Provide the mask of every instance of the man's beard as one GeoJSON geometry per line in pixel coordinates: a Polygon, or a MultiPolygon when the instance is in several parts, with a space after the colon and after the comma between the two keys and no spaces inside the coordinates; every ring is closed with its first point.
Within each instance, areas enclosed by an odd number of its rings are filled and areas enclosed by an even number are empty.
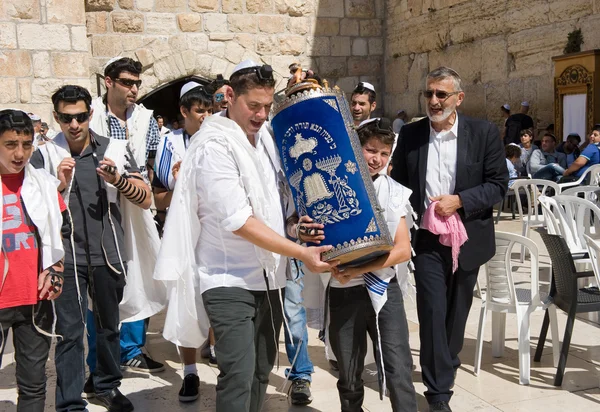
{"type": "Polygon", "coordinates": [[[454,112],[455,108],[453,107],[448,107],[443,110],[442,114],[436,115],[432,115],[432,114],[428,105],[426,108],[427,115],[430,120],[431,121],[437,123],[442,122],[448,119],[450,115],[454,112]]]}

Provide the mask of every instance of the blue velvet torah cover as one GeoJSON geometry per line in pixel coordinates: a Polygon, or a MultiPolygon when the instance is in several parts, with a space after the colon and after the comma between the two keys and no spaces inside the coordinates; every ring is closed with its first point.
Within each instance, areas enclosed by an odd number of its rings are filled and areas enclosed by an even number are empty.
{"type": "Polygon", "coordinates": [[[330,89],[305,91],[287,98],[277,106],[271,123],[287,179],[290,185],[298,215],[309,215],[315,222],[324,224],[325,238],[323,245],[334,245],[333,249],[323,254],[323,260],[327,261],[335,259],[347,266],[357,265],[387,253],[392,249],[393,243],[373,186],[346,99],[340,92],[330,89]]]}

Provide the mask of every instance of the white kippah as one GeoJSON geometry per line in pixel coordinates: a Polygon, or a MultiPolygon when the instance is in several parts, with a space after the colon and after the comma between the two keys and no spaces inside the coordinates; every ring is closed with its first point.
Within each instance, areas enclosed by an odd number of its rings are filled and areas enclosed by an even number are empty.
{"type": "Polygon", "coordinates": [[[508,104],[504,104],[502,107],[507,110],[510,111],[510,105],[508,104]]]}
{"type": "Polygon", "coordinates": [[[527,101],[523,101],[521,104],[521,106],[528,107],[529,107],[529,103],[527,101]]]}
{"type": "MultiPolygon", "coordinates": [[[[28,115],[31,120],[34,121],[41,121],[41,117],[37,115],[32,113],[33,114],[28,115]]],[[[20,109],[16,109],[14,110],[18,110],[20,109]]]]}
{"type": "MultiPolygon", "coordinates": [[[[364,88],[372,91],[375,92],[375,88],[374,87],[371,83],[365,82],[361,82],[364,88]]],[[[357,86],[358,88],[358,85],[357,86]]]]}
{"type": "Polygon", "coordinates": [[[234,75],[237,72],[244,69],[252,67],[256,67],[261,66],[258,64],[250,59],[248,59],[241,62],[237,65],[235,67],[230,77],[234,75]]]}
{"type": "Polygon", "coordinates": [[[180,94],[180,98],[193,89],[202,86],[201,84],[193,81],[191,81],[187,83],[181,88],[180,94]]]}
{"type": "Polygon", "coordinates": [[[111,64],[123,58],[123,56],[118,56],[109,60],[104,66],[104,70],[111,64]]]}

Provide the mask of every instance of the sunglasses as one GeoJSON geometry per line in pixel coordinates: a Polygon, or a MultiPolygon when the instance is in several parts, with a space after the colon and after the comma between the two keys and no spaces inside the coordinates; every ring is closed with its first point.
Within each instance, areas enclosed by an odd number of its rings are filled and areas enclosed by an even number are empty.
{"type": "Polygon", "coordinates": [[[140,88],[142,84],[142,80],[136,80],[120,78],[118,78],[114,79],[114,81],[128,88],[132,88],[135,85],[138,89],[140,88]]]}
{"type": "Polygon", "coordinates": [[[450,92],[441,91],[435,90],[436,91],[430,90],[426,90],[422,92],[423,96],[427,99],[430,99],[435,95],[438,100],[443,101],[447,100],[450,96],[455,95],[460,93],[460,91],[450,92]]]}
{"type": "Polygon", "coordinates": [[[89,112],[85,112],[74,114],[68,114],[64,113],[56,112],[57,117],[59,122],[66,124],[70,124],[73,120],[74,119],[79,123],[83,123],[87,121],[90,117],[90,113],[89,112]]]}
{"type": "Polygon", "coordinates": [[[222,102],[225,98],[225,97],[224,93],[216,93],[214,97],[216,103],[218,103],[222,102]]]}

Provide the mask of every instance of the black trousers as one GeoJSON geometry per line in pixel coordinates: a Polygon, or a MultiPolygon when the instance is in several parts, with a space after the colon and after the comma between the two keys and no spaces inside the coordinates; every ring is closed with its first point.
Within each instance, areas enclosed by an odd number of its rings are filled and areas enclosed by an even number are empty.
{"type": "MultiPolygon", "coordinates": [[[[346,288],[329,288],[329,305],[330,313],[329,336],[331,347],[337,359],[339,368],[339,379],[337,384],[342,412],[361,412],[364,398],[364,384],[362,377],[365,356],[367,351],[367,332],[373,343],[379,376],[379,383],[382,384],[382,375],[376,317],[367,289],[363,285],[346,288]]],[[[397,281],[389,284],[387,291],[388,299],[379,314],[379,328],[381,335],[381,346],[387,387],[393,411],[413,412],[417,411],[416,395],[412,379],[412,357],[409,342],[408,327],[402,294],[397,281]]]]}
{"type": "Polygon", "coordinates": [[[269,375],[273,367],[278,349],[278,340],[283,317],[281,304],[277,290],[265,291],[252,291],[234,287],[219,287],[208,290],[202,294],[203,302],[216,338],[215,350],[220,372],[216,388],[216,412],[257,412],[261,410],[268,384],[269,375]]]}
{"type": "MultiPolygon", "coordinates": [[[[17,412],[44,412],[46,393],[46,362],[48,357],[51,339],[39,333],[35,328],[33,322],[33,315],[34,307],[29,305],[0,309],[0,347],[4,348],[5,344],[4,340],[12,327],[13,334],[13,343],[15,351],[16,369],[16,378],[18,391],[17,412]]],[[[49,300],[41,303],[45,310],[52,310],[49,300]]],[[[0,367],[1,365],[2,354],[0,351],[0,367]]]]}
{"type": "Polygon", "coordinates": [[[428,402],[449,401],[453,393],[450,389],[454,380],[454,372],[461,364],[458,355],[462,349],[466,324],[473,297],[473,292],[477,279],[479,268],[467,271],[460,268],[453,274],[451,248],[440,244],[438,236],[421,229],[416,233],[414,264],[421,346],[420,351],[420,360],[423,382],[428,389],[425,393],[428,402]]]}

